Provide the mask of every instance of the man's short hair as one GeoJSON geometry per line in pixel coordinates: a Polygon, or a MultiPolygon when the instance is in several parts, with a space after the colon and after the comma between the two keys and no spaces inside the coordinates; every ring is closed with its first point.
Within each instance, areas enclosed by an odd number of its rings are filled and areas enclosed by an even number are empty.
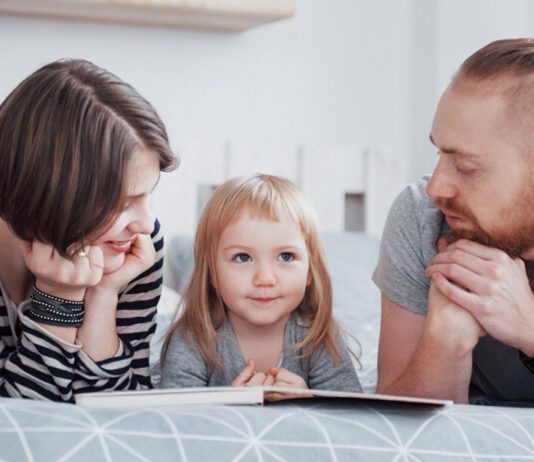
{"type": "Polygon", "coordinates": [[[519,76],[534,75],[534,39],[530,38],[521,38],[519,39],[508,39],[495,41],[490,43],[479,50],[466,59],[460,68],[457,77],[481,79],[496,78],[506,76],[519,76]]]}

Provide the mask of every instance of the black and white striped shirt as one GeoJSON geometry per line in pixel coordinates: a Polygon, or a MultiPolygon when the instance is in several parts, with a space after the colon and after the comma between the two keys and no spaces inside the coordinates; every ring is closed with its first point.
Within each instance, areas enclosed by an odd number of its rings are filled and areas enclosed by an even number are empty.
{"type": "Polygon", "coordinates": [[[151,388],[149,370],[149,342],[156,329],[156,309],[162,290],[163,237],[157,220],[151,236],[156,252],[156,263],[149,269],[130,282],[120,294],[117,309],[117,330],[121,345],[114,357],[101,361],[93,361],[81,348],[81,344],[70,344],[58,338],[24,315],[29,302],[25,301],[18,307],[10,300],[0,282],[0,396],[72,402],[77,392],[151,388]]]}

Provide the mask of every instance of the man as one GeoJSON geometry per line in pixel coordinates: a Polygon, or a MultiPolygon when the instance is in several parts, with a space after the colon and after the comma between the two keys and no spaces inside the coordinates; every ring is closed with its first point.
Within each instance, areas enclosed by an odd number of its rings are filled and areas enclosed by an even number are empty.
{"type": "Polygon", "coordinates": [[[451,399],[458,402],[534,404],[534,297],[529,282],[534,280],[534,95],[534,39],[493,41],[465,61],[440,100],[429,137],[438,150],[439,161],[431,177],[425,177],[404,190],[392,206],[383,235],[380,259],[373,278],[382,292],[382,319],[378,360],[378,392],[383,393],[451,399]]]}

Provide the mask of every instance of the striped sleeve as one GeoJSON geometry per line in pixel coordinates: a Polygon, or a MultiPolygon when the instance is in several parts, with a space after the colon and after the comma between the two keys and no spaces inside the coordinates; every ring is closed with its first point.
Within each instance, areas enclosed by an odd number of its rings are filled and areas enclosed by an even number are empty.
{"type": "MultiPolygon", "coordinates": [[[[21,330],[19,335],[18,346],[11,330],[6,305],[2,296],[0,310],[0,395],[11,397],[61,401],[72,401],[72,383],[74,375],[74,367],[76,354],[80,349],[80,345],[69,344],[54,336],[20,312],[19,317],[21,330]]],[[[27,302],[22,307],[23,312],[27,306],[27,302]]]]}
{"type": "Polygon", "coordinates": [[[74,393],[102,391],[143,389],[152,387],[149,372],[149,352],[150,340],[156,331],[156,310],[162,288],[163,244],[163,237],[160,225],[157,220],[152,235],[152,239],[156,252],[156,261],[153,266],[130,282],[120,294],[117,309],[117,330],[120,341],[120,347],[114,357],[102,361],[94,362],[81,348],[77,351],[75,361],[74,393]]]}

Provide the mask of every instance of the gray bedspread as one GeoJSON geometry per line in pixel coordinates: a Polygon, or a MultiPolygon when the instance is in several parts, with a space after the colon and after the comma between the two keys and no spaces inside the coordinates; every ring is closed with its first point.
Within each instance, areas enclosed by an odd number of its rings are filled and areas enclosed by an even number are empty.
{"type": "Polygon", "coordinates": [[[441,408],[365,401],[354,402],[342,401],[315,402],[307,400],[257,406],[184,406],[176,408],[131,410],[86,408],[72,405],[4,399],[0,399],[0,460],[13,462],[32,461],[71,461],[75,462],[110,461],[295,461],[430,461],[517,461],[534,460],[534,416],[531,410],[516,408],[486,407],[453,405],[441,408]]]}

